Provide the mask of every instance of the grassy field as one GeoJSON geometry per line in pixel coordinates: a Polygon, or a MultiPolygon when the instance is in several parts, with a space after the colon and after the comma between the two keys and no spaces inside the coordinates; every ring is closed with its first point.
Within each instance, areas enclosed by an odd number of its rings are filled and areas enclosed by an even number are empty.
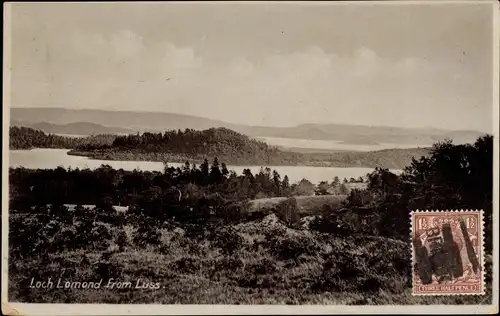
{"type": "Polygon", "coordinates": [[[415,297],[411,295],[410,245],[404,242],[387,238],[364,236],[340,236],[319,233],[308,229],[292,229],[284,225],[273,213],[262,218],[237,224],[200,228],[196,226],[179,226],[173,222],[164,223],[156,228],[140,229],[147,226],[129,217],[120,225],[114,221],[98,220],[92,223],[87,235],[81,241],[75,236],[86,220],[74,217],[72,222],[50,220],[47,226],[45,216],[10,216],[11,234],[21,234],[18,239],[13,235],[11,241],[9,267],[9,300],[13,302],[90,303],[225,304],[475,304],[491,301],[491,284],[487,296],[415,297]],[[103,281],[100,289],[36,289],[28,287],[32,278],[36,280],[89,281],[103,281]],[[110,279],[122,282],[130,282],[131,288],[104,288],[110,279]],[[27,238],[20,227],[24,227],[24,233],[34,237],[34,231],[41,231],[47,240],[27,238]],[[26,241],[23,246],[16,242],[21,239],[26,241]],[[18,249],[28,246],[29,252],[18,249]]]}

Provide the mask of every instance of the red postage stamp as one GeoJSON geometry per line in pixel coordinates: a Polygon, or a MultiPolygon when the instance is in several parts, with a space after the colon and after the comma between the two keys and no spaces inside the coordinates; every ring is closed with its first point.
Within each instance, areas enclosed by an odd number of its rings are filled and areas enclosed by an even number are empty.
{"type": "Polygon", "coordinates": [[[438,211],[417,211],[411,213],[411,231],[413,259],[413,276],[413,295],[485,295],[484,282],[483,216],[482,210],[438,211]]]}

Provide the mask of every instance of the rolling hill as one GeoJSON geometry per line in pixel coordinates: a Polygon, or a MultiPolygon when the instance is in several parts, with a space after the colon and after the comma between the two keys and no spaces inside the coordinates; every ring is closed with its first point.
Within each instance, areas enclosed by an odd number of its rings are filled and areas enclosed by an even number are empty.
{"type": "Polygon", "coordinates": [[[349,144],[375,144],[384,143],[421,145],[425,146],[447,138],[451,139],[456,143],[468,143],[485,134],[477,131],[453,131],[424,128],[416,129],[393,127],[338,124],[303,124],[291,127],[274,127],[241,125],[195,116],[161,112],[139,112],[84,109],[44,108],[11,108],[11,123],[23,124],[30,127],[34,124],[45,122],[45,129],[37,128],[46,131],[65,131],[59,133],[83,135],[98,130],[105,133],[127,133],[139,131],[157,132],[174,129],[191,129],[202,130],[217,127],[224,127],[251,137],[277,137],[316,140],[334,140],[349,144]],[[50,127],[47,123],[54,125],[50,127]]]}
{"type": "Polygon", "coordinates": [[[158,132],[167,130],[188,128],[200,130],[207,129],[213,127],[227,127],[231,125],[223,122],[199,117],[179,114],[150,112],[113,111],[107,110],[103,110],[85,109],[79,110],[59,108],[11,108],[10,114],[12,120],[24,123],[24,124],[44,122],[61,125],[82,122],[92,122],[104,126],[119,126],[122,128],[142,132],[158,132]]]}
{"type": "Polygon", "coordinates": [[[23,127],[27,127],[42,131],[48,134],[82,135],[83,136],[105,134],[133,134],[137,131],[130,129],[118,127],[109,127],[98,124],[86,122],[77,122],[65,124],[56,124],[45,122],[46,121],[33,123],[13,120],[11,122],[11,126],[23,127]]]}
{"type": "MultiPolygon", "coordinates": [[[[382,143],[409,144],[427,146],[433,143],[444,140],[447,138],[451,139],[456,143],[465,143],[472,142],[485,133],[475,131],[453,131],[438,129],[416,129],[393,127],[338,124],[302,124],[294,127],[247,127],[246,134],[256,137],[271,137],[292,138],[322,140],[336,140],[341,141],[346,144],[359,144],[372,145],[382,143]]],[[[239,131],[245,134],[245,129],[239,131]]]]}

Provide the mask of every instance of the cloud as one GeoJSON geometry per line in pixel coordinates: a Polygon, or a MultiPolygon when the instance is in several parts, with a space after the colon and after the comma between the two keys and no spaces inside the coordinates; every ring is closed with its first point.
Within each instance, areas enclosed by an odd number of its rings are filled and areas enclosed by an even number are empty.
{"type": "Polygon", "coordinates": [[[353,75],[362,77],[367,76],[371,76],[375,75],[382,70],[384,62],[377,54],[376,52],[366,47],[361,47],[355,51],[353,58],[354,60],[354,66],[352,70],[353,75]]]}
{"type": "MultiPolygon", "coordinates": [[[[425,62],[411,59],[388,61],[378,56],[376,52],[366,47],[361,48],[351,56],[342,58],[333,54],[328,54],[318,47],[311,47],[303,51],[287,54],[274,54],[253,62],[241,56],[204,72],[191,81],[183,83],[186,87],[198,83],[195,93],[191,93],[189,88],[184,89],[187,95],[178,95],[184,105],[184,110],[194,114],[199,114],[244,123],[286,125],[298,124],[304,120],[314,122],[350,121],[361,114],[366,114],[367,123],[375,117],[380,117],[380,112],[387,111],[388,117],[383,123],[389,123],[394,118],[388,112],[397,113],[397,107],[408,99],[413,99],[415,94],[426,93],[419,88],[424,88],[427,76],[432,75],[431,68],[425,62]]],[[[404,118],[405,112],[401,111],[400,115],[404,118]]]]}
{"type": "Polygon", "coordinates": [[[248,76],[252,74],[255,70],[254,64],[250,62],[246,57],[242,56],[238,56],[229,62],[229,72],[236,76],[248,76]]]}
{"type": "Polygon", "coordinates": [[[428,116],[438,125],[440,116],[450,110],[450,106],[441,106],[451,102],[468,102],[467,95],[461,95],[458,86],[463,70],[446,64],[434,65],[425,60],[411,57],[393,60],[382,57],[369,47],[360,47],[349,55],[335,55],[316,45],[288,54],[276,53],[260,57],[240,55],[222,60],[206,59],[192,47],[179,45],[168,41],[150,41],[129,30],[123,30],[112,34],[92,34],[75,31],[67,42],[64,38],[52,44],[52,62],[49,68],[39,52],[22,58],[33,62],[27,67],[14,69],[14,101],[16,105],[28,105],[106,108],[176,112],[197,115],[239,123],[275,125],[292,125],[307,122],[355,122],[361,124],[376,124],[393,125],[396,117],[402,125],[419,126],[414,117],[428,116]],[[35,72],[36,81],[28,79],[35,72]]]}
{"type": "Polygon", "coordinates": [[[144,52],[145,47],[141,37],[131,31],[127,30],[124,30],[116,34],[112,34],[110,38],[108,43],[112,52],[114,57],[118,60],[121,61],[133,58],[139,55],[144,52]]]}
{"type": "Polygon", "coordinates": [[[163,57],[161,61],[162,69],[167,71],[170,70],[177,69],[181,70],[186,69],[192,69],[197,68],[202,66],[202,58],[196,55],[194,51],[191,47],[177,47],[170,43],[166,42],[161,44],[161,46],[163,53],[163,57]]]}

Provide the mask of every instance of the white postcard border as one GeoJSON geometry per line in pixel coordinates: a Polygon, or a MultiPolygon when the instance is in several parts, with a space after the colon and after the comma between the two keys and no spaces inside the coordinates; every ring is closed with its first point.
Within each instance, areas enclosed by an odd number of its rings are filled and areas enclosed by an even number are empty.
{"type": "MultiPolygon", "coordinates": [[[[384,5],[418,4],[425,3],[434,5],[438,4],[491,3],[493,10],[493,58],[494,72],[492,80],[493,88],[493,114],[494,142],[493,221],[493,302],[489,305],[388,305],[382,306],[330,305],[188,305],[122,304],[37,304],[8,302],[7,296],[8,284],[8,193],[9,148],[8,143],[10,112],[10,68],[11,53],[9,49],[11,45],[10,31],[11,7],[16,2],[4,3],[4,40],[3,101],[2,196],[2,285],[1,289],[2,313],[12,315],[123,315],[127,314],[140,315],[161,315],[165,314],[176,315],[184,314],[213,315],[244,314],[248,315],[263,314],[331,314],[335,313],[350,314],[424,314],[428,313],[437,314],[493,314],[498,313],[499,275],[498,256],[499,236],[499,136],[499,94],[500,80],[499,76],[500,36],[499,3],[493,0],[459,1],[347,1],[351,5],[365,4],[370,5],[384,5]]],[[[343,1],[335,1],[332,5],[347,4],[343,1]]],[[[307,4],[312,5],[319,2],[312,1],[307,4]]]]}

